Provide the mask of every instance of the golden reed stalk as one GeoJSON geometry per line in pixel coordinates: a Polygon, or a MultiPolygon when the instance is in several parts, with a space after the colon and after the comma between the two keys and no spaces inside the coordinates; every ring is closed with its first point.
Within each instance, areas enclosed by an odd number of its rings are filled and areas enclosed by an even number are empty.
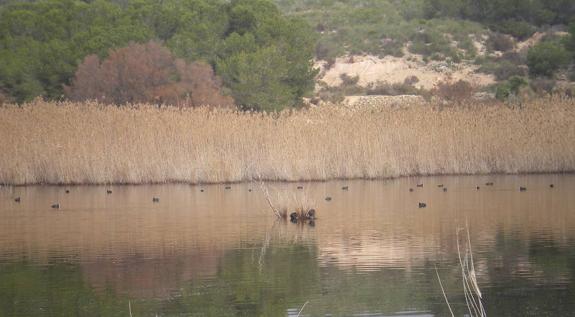
{"type": "Polygon", "coordinates": [[[338,178],[381,178],[414,175],[449,174],[569,172],[575,170],[575,101],[571,99],[549,98],[528,102],[520,109],[513,109],[500,104],[486,105],[470,103],[465,106],[443,107],[419,101],[405,101],[400,107],[387,103],[368,103],[361,106],[327,106],[269,114],[203,107],[197,108],[158,107],[147,105],[119,107],[98,105],[94,103],[52,103],[38,100],[20,107],[12,105],[0,107],[0,184],[33,184],[42,183],[65,184],[142,183],[180,182],[207,183],[259,180],[278,181],[323,180],[338,178]]]}

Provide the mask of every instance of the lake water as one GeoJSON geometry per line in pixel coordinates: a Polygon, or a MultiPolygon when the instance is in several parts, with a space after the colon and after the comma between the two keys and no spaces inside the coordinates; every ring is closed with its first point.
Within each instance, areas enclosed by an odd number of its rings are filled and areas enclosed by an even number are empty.
{"type": "Polygon", "coordinates": [[[465,247],[468,228],[477,280],[488,316],[573,316],[575,312],[575,175],[534,175],[530,176],[466,176],[411,178],[381,181],[337,181],[321,183],[268,184],[269,191],[299,200],[305,197],[314,202],[319,217],[313,226],[276,221],[258,184],[207,185],[73,186],[0,187],[0,316],[227,316],[297,316],[301,309],[301,316],[451,316],[437,279],[439,275],[447,297],[456,316],[468,315],[456,242],[465,247]],[[418,208],[418,202],[426,202],[427,208],[418,208]],[[49,207],[57,202],[61,205],[57,210],[49,207]]]}

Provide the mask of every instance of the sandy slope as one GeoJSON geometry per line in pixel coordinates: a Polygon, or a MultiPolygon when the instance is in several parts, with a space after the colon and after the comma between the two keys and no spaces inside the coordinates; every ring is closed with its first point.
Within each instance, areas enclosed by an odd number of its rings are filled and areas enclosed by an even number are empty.
{"type": "Polygon", "coordinates": [[[439,82],[448,78],[455,80],[463,79],[477,86],[485,86],[494,83],[495,79],[490,75],[475,73],[477,66],[463,63],[461,64],[450,64],[446,62],[431,62],[427,64],[422,61],[420,57],[416,56],[404,57],[400,58],[391,56],[387,56],[383,58],[369,56],[358,56],[338,58],[333,66],[329,70],[324,70],[320,79],[330,86],[338,86],[341,82],[340,75],[345,74],[352,76],[359,76],[359,80],[358,84],[364,86],[379,81],[386,81],[390,83],[403,83],[405,79],[411,76],[416,76],[419,80],[416,86],[421,86],[426,89],[431,89],[439,82]]]}

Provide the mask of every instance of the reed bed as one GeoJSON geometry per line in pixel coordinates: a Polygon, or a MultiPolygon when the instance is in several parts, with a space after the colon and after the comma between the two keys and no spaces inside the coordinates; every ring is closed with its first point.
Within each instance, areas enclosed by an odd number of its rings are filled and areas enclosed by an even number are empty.
{"type": "Polygon", "coordinates": [[[575,170],[575,102],[571,99],[550,98],[531,101],[516,109],[501,105],[469,104],[465,106],[442,107],[422,101],[406,101],[401,103],[365,102],[356,106],[325,105],[320,107],[269,114],[204,107],[196,108],[159,107],[151,105],[136,105],[123,107],[107,106],[91,103],[52,103],[38,100],[22,106],[11,105],[0,107],[0,183],[17,185],[28,184],[98,184],[127,183],[131,184],[173,182],[210,183],[249,181],[305,181],[344,178],[383,178],[415,175],[568,172],[575,170]]]}

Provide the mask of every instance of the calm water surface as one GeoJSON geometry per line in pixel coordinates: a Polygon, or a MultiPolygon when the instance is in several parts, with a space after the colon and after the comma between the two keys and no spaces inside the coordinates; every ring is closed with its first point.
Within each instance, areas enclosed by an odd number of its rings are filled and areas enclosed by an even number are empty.
{"type": "Polygon", "coordinates": [[[314,226],[276,221],[257,184],[235,184],[227,191],[223,185],[89,186],[67,187],[46,186],[0,187],[0,316],[131,316],[165,316],[296,316],[305,303],[301,316],[448,316],[449,312],[436,275],[435,266],[457,317],[467,314],[457,250],[458,230],[468,226],[477,278],[488,316],[575,316],[575,175],[537,175],[533,176],[501,176],[409,178],[385,181],[343,181],[320,183],[268,184],[270,193],[314,202],[319,217],[314,226]],[[59,210],[49,208],[55,202],[61,203],[59,210]],[[419,209],[418,202],[427,202],[427,208],[419,209]],[[449,189],[445,193],[437,184],[442,184],[449,189]],[[161,199],[159,203],[152,203],[153,196],[161,199]],[[526,186],[528,191],[520,192],[519,186],[526,186]],[[13,202],[15,197],[21,197],[21,203],[13,202]],[[340,190],[347,184],[349,191],[340,190]]]}

